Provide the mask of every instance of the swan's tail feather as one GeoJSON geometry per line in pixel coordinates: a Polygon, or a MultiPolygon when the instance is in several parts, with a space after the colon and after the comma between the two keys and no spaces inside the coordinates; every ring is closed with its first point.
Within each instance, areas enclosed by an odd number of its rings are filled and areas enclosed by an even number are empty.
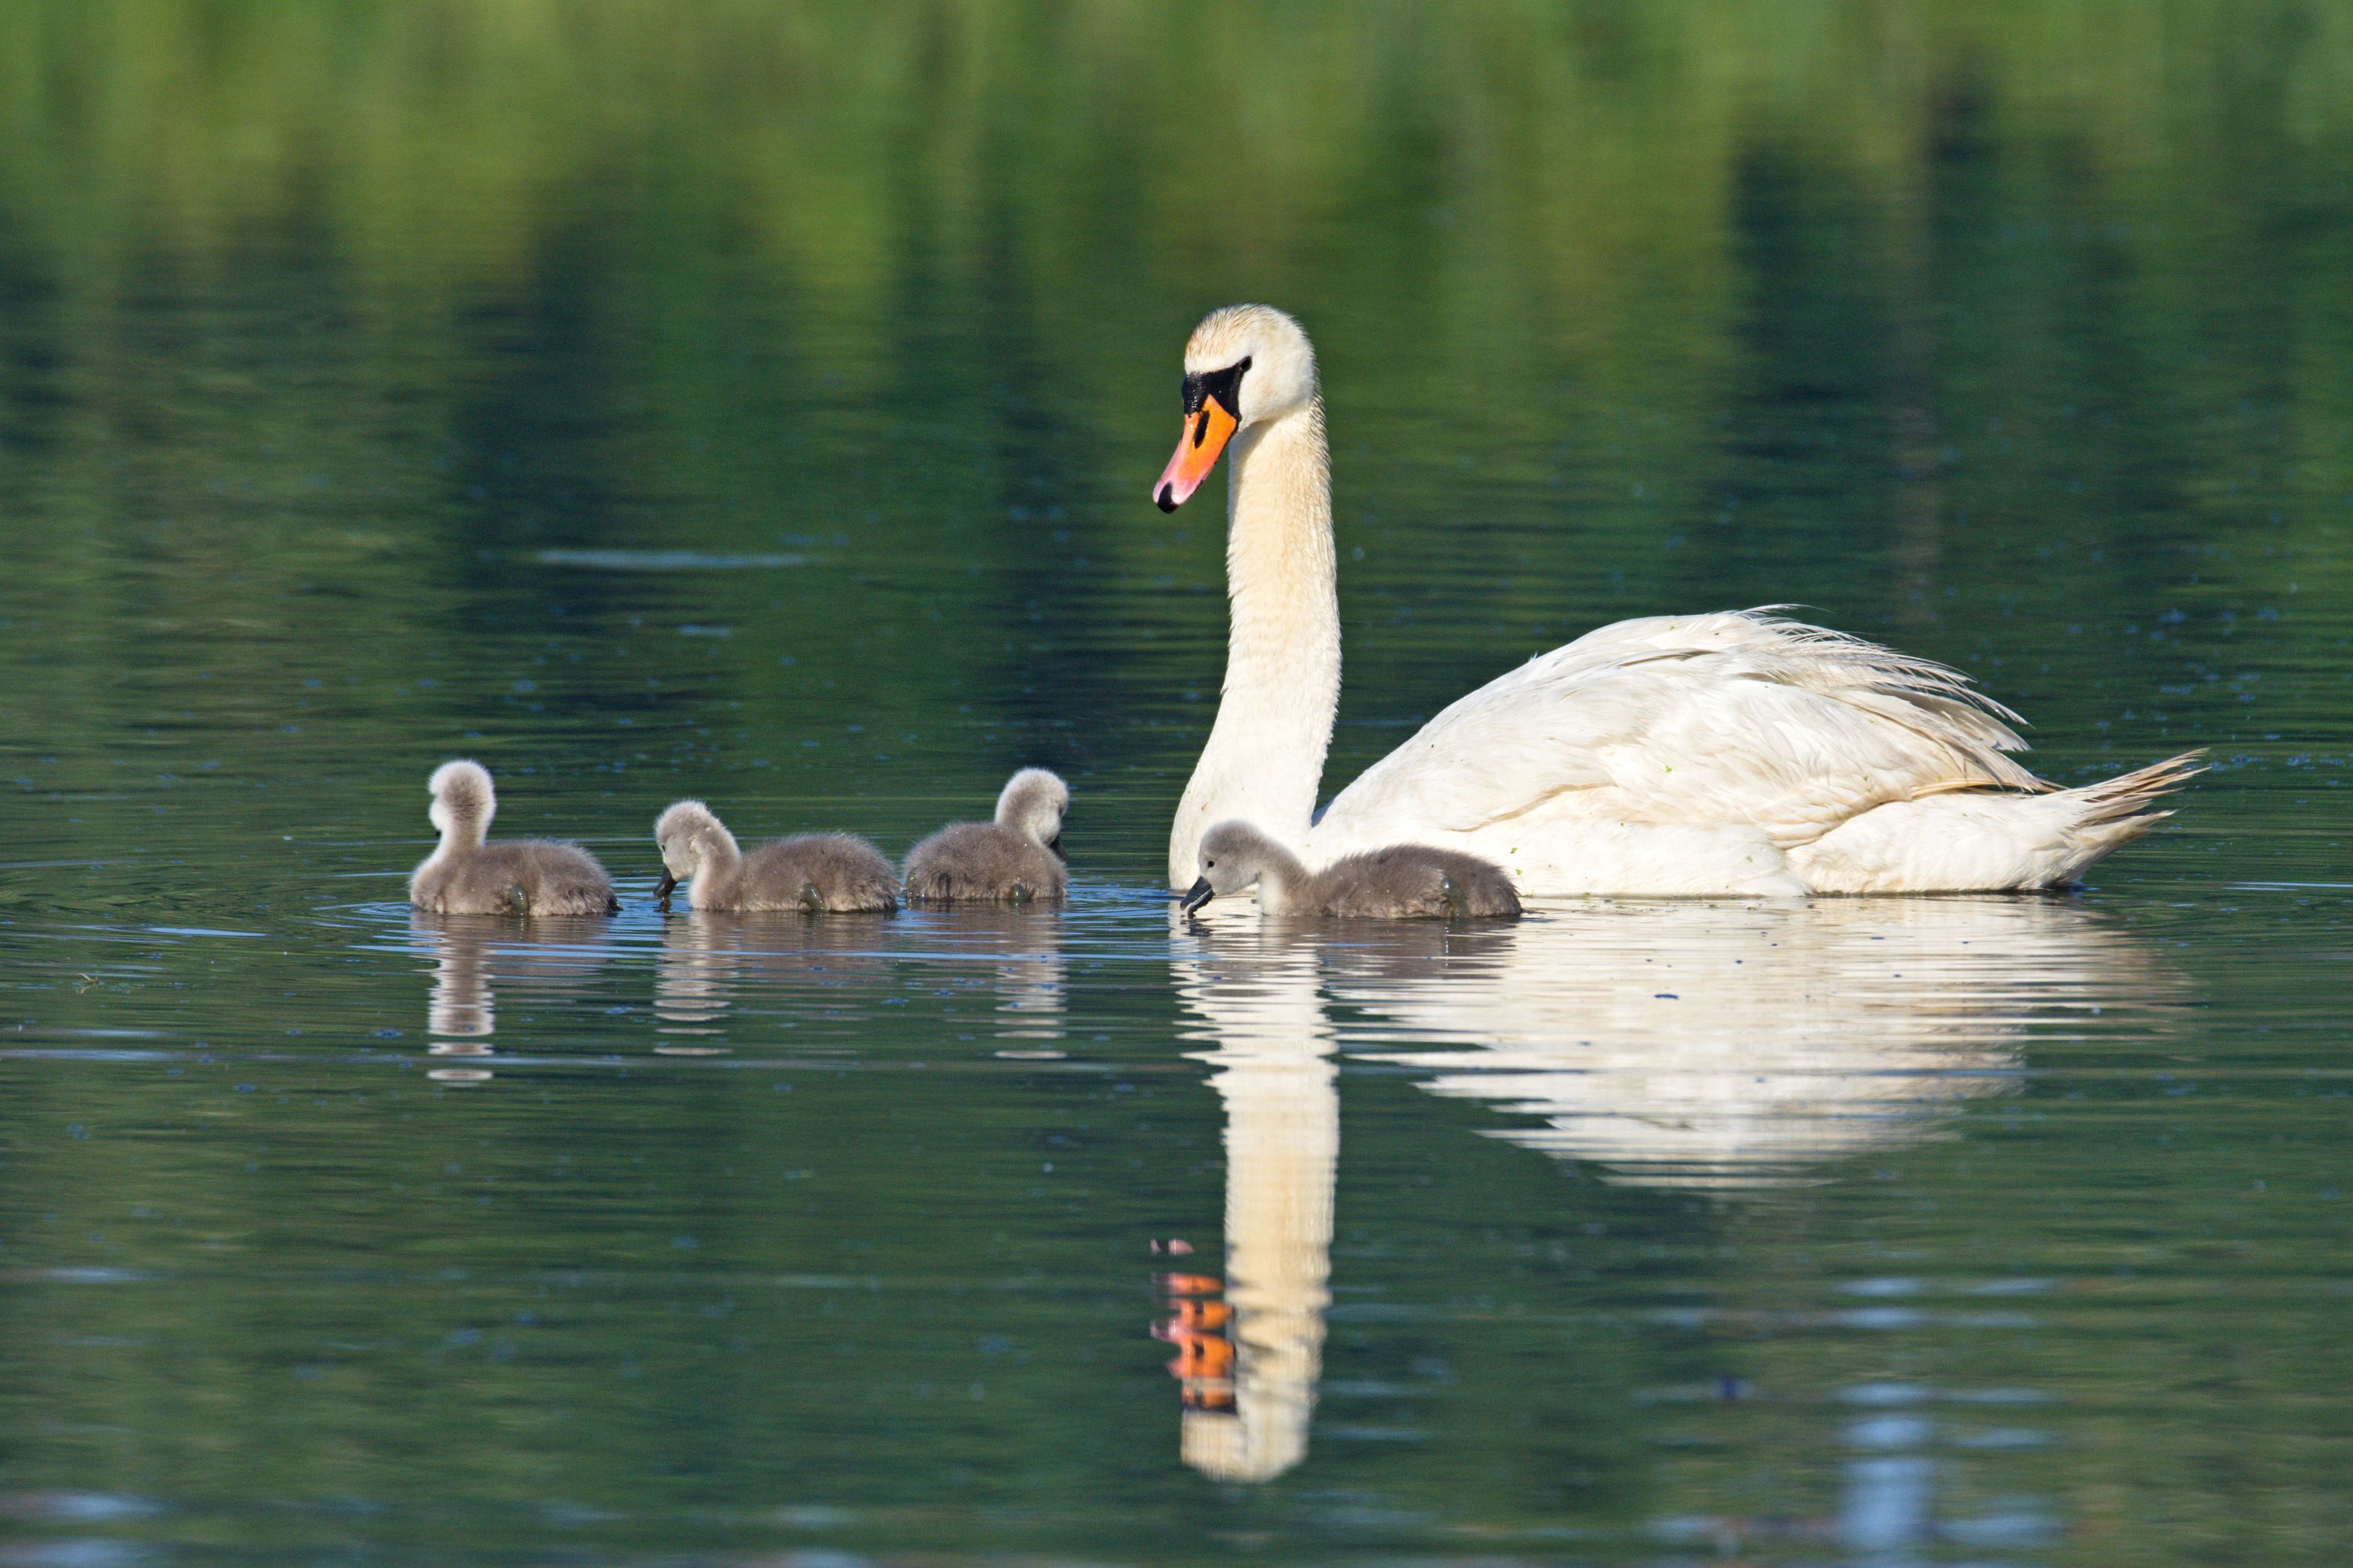
{"type": "Polygon", "coordinates": [[[2059,790],[2044,784],[2039,792],[1941,786],[1861,815],[1792,855],[1792,863],[1815,891],[1830,893],[1994,891],[2049,888],[2071,884],[2110,852],[2139,837],[2172,812],[2158,808],[2162,797],[2200,770],[2200,754],[2190,753],[2084,787],[2059,790]]]}
{"type": "Polygon", "coordinates": [[[1920,791],[1920,795],[1992,787],[2044,795],[2067,808],[2065,876],[2070,879],[2116,847],[2145,833],[2172,812],[2156,808],[2162,799],[2205,768],[2202,750],[2185,753],[2089,786],[2065,790],[2036,777],[2007,755],[2027,748],[2011,726],[2024,723],[2015,712],[1974,687],[1964,673],[1940,663],[1897,652],[1848,634],[1786,618],[1777,612],[1788,607],[1771,605],[1742,612],[1792,652],[1801,652],[1821,673],[1814,683],[1950,748],[1965,769],[1961,777],[1920,791]]]}
{"type": "Polygon", "coordinates": [[[2067,834],[2068,853],[2061,881],[2073,881],[2109,852],[2145,834],[2158,822],[2175,813],[2157,808],[2162,798],[2206,768],[2203,749],[2185,753],[2094,784],[2060,792],[2054,799],[2074,807],[2074,818],[2067,834]]]}
{"type": "Polygon", "coordinates": [[[2081,804],[2080,822],[2084,826],[2127,821],[2145,817],[2151,823],[2171,812],[2151,810],[2159,800],[2207,768],[2202,749],[2185,753],[2094,784],[2062,792],[2081,804]]]}

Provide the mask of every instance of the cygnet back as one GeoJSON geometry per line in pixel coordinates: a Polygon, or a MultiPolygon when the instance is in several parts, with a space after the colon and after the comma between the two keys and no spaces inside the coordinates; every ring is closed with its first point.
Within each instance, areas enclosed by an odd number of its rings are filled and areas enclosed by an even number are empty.
{"type": "Polygon", "coordinates": [[[899,885],[888,859],[869,841],[846,833],[813,833],[786,837],[754,851],[744,859],[737,907],[748,911],[799,908],[811,912],[890,913],[898,907],[899,885]]]}
{"type": "Polygon", "coordinates": [[[1419,845],[1398,845],[1347,856],[1311,876],[1294,897],[1292,912],[1347,917],[1447,918],[1518,916],[1523,911],[1514,885],[1501,867],[1466,853],[1419,845]]]}
{"type": "Polygon", "coordinates": [[[665,810],[655,827],[666,870],[656,896],[666,899],[680,881],[691,880],[690,901],[694,909],[717,912],[779,911],[889,913],[898,906],[898,884],[888,860],[868,841],[845,833],[804,834],[780,839],[744,855],[732,834],[703,801],[681,800],[665,810]]]}
{"type": "Polygon", "coordinates": [[[441,833],[441,844],[413,873],[410,890],[412,906],[432,913],[544,916],[607,915],[619,910],[609,876],[595,857],[575,844],[545,839],[486,842],[487,831],[497,806],[491,774],[478,763],[458,759],[438,768],[427,784],[434,800],[428,815],[441,833]]]}
{"type": "Polygon", "coordinates": [[[1024,768],[1013,776],[1000,794],[995,821],[949,824],[918,843],[907,857],[904,877],[909,902],[922,904],[1061,902],[1067,895],[1067,872],[1060,849],[1060,832],[1069,800],[1068,787],[1058,776],[1043,768],[1024,768]]]}

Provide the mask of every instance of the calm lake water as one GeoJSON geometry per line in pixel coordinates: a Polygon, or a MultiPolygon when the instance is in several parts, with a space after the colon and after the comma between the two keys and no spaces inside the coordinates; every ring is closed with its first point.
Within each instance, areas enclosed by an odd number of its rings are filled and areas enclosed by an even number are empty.
{"type": "Polygon", "coordinates": [[[0,24],[0,1564],[1091,1563],[2340,1563],[2353,1534],[2353,19],[2327,5],[723,5],[30,0],[0,24]],[[1163,518],[1145,493],[1176,433],[1179,344],[1203,309],[1239,297],[1285,304],[1317,335],[1332,410],[1348,674],[1329,789],[1472,684],[1617,616],[1773,602],[1962,666],[2031,719],[2042,770],[2073,783],[2200,745],[2216,762],[2160,831],[2059,897],[1567,906],[1503,928],[1173,922],[1159,876],[1168,816],[1214,709],[1224,629],[1218,501],[1163,518]],[[654,814],[697,793],[746,834],[838,826],[900,851],[1031,762],[1072,780],[1067,912],[727,920],[652,909],[654,814]],[[459,754],[497,770],[503,832],[576,835],[617,871],[628,910],[608,923],[424,920],[404,906],[434,764],[459,754]]]}

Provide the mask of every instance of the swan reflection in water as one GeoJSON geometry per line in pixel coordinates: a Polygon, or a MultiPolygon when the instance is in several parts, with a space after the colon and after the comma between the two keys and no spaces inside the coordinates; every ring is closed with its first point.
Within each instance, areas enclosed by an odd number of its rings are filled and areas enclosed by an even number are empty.
{"type": "Polygon", "coordinates": [[[1260,921],[1248,908],[1177,931],[1173,982],[1226,1113],[1225,1272],[1167,1277],[1172,1313],[1155,1331],[1177,1344],[1185,1462],[1225,1480],[1269,1480],[1304,1457],[1322,1351],[1338,1144],[1337,1050],[1426,1072],[1419,1086],[1440,1097],[1482,1101],[1515,1122],[1491,1134],[1624,1182],[1726,1195],[1827,1179],[1833,1161],[1936,1136],[1968,1098],[2015,1090],[2026,1044],[2093,1031],[2153,1033],[2186,987],[2144,942],[2071,902],[2050,898],[1964,897],[1758,904],[1593,904],[1547,909],[1512,926],[1260,921]],[[1328,1020],[1332,1002],[1349,1010],[1345,1033],[1328,1020]]]}
{"type": "Polygon", "coordinates": [[[1339,1137],[1335,1043],[1319,996],[1317,951],[1313,940],[1254,919],[1216,930],[1179,929],[1172,973],[1181,1006],[1200,1022],[1182,1034],[1214,1048],[1187,1054],[1213,1066],[1209,1086],[1224,1104],[1226,1169],[1224,1275],[1164,1276],[1171,1313],[1155,1330],[1178,1347],[1171,1368],[1182,1389],[1181,1451],[1185,1463],[1218,1478],[1264,1481],[1303,1458],[1324,1337],[1339,1137]]]}
{"type": "Polygon", "coordinates": [[[662,1054],[699,1054],[723,1052],[730,1009],[756,996],[780,1005],[837,1007],[839,987],[882,988],[895,983],[913,966],[937,966],[941,987],[970,986],[991,993],[997,1038],[1027,1044],[1019,1054],[1052,1054],[1034,1048],[1038,1043],[1062,1038],[1066,963],[1061,953],[1059,911],[1010,908],[960,911],[953,916],[808,916],[795,912],[733,914],[691,911],[671,916],[664,924],[655,981],[654,1006],[662,1054]]]}
{"type": "MultiPolygon", "coordinates": [[[[526,921],[494,916],[445,916],[411,911],[411,933],[418,947],[433,959],[427,1024],[433,1056],[491,1058],[499,992],[514,999],[554,999],[584,992],[594,973],[607,959],[610,920],[595,917],[545,917],[526,921]]],[[[480,1082],[493,1075],[489,1067],[433,1067],[427,1076],[446,1083],[480,1082]]]]}

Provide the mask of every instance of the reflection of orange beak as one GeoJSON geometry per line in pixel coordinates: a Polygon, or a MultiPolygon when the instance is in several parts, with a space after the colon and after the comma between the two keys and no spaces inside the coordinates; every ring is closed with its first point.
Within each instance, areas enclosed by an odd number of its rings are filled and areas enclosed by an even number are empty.
{"type": "Polygon", "coordinates": [[[1193,1298],[1170,1301],[1171,1316],[1167,1321],[1172,1328],[1200,1331],[1214,1331],[1223,1329],[1230,1319],[1231,1308],[1229,1303],[1193,1298]]]}
{"type": "Polygon", "coordinates": [[[1155,489],[1155,503],[1165,512],[1172,512],[1188,499],[1208,475],[1238,427],[1238,421],[1215,397],[1204,397],[1198,410],[1187,418],[1175,453],[1155,489]]]}
{"type": "Polygon", "coordinates": [[[1221,1337],[1192,1334],[1181,1331],[1172,1338],[1177,1348],[1177,1355],[1166,1365],[1172,1375],[1181,1380],[1224,1380],[1231,1375],[1235,1361],[1235,1351],[1230,1342],[1221,1337]]]}

